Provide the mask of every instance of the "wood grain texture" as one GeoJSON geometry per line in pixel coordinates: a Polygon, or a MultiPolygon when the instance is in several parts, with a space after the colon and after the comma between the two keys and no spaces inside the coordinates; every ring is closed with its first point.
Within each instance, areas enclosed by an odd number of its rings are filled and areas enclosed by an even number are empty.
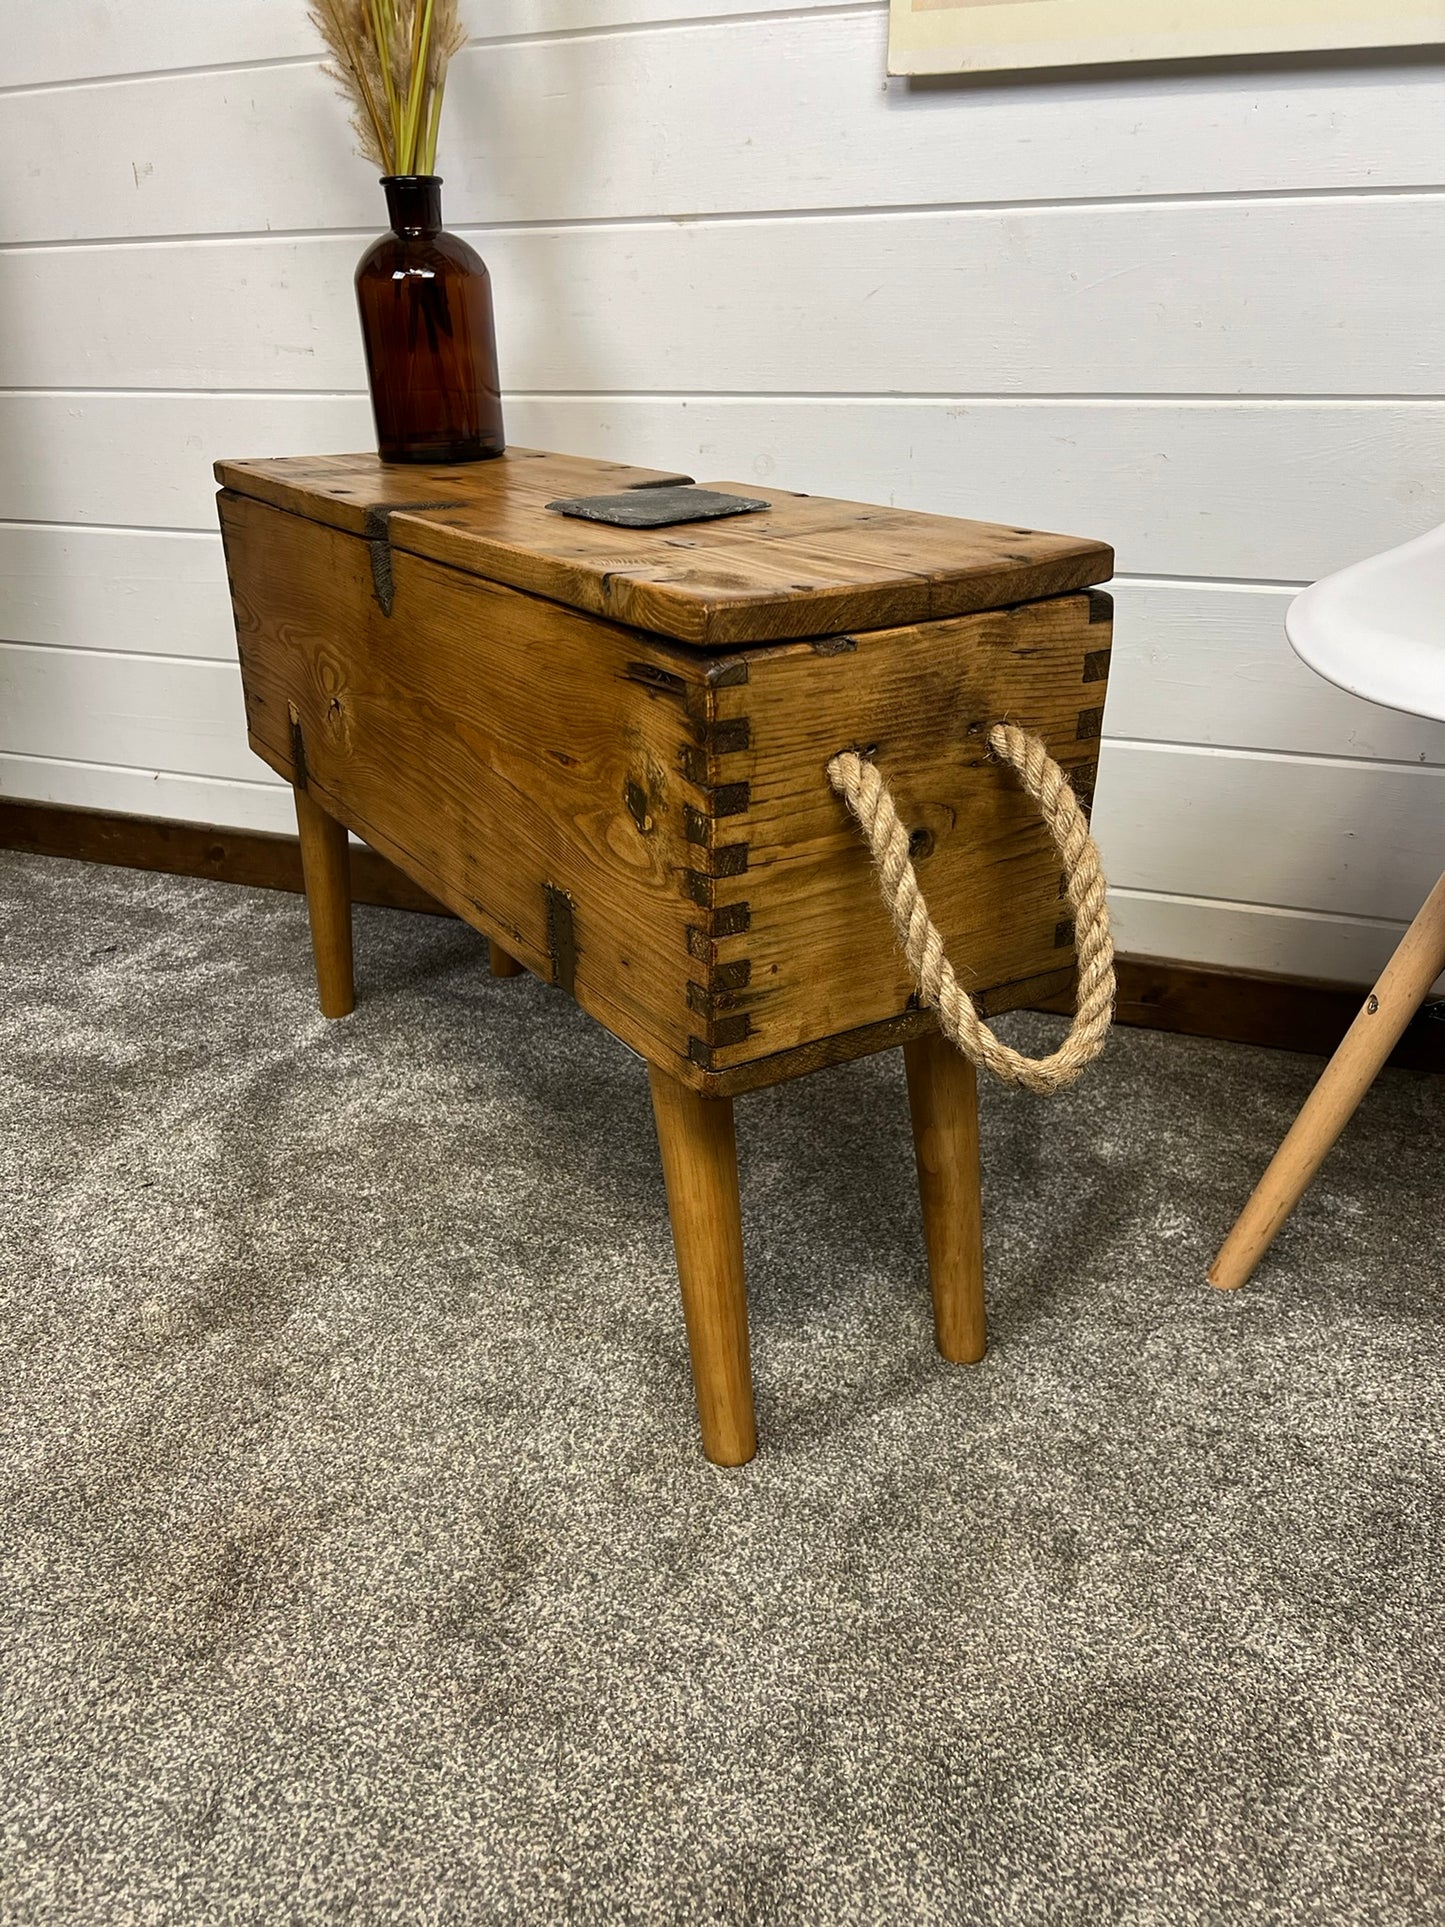
{"type": "Polygon", "coordinates": [[[692,1021],[686,1006],[686,901],[682,894],[682,757],[697,731],[688,706],[703,699],[701,658],[690,686],[679,657],[645,638],[396,551],[390,558],[394,599],[389,617],[378,604],[366,542],[227,491],[221,500],[253,747],[289,780],[297,770],[288,708],[299,714],[308,784],[324,807],[545,981],[558,981],[550,891],[562,892],[573,906],[577,957],[571,990],[580,1004],[645,1056],[686,1061],[692,1021]]]}
{"type": "Polygon", "coordinates": [[[1445,969],[1445,879],[1439,879],[1282,1142],[1209,1270],[1209,1281],[1221,1289],[1237,1288],[1247,1281],[1309,1185],[1413,1018],[1434,979],[1445,969]]]}
{"type": "MultiPolygon", "coordinates": [[[[228,488],[358,534],[384,535],[391,548],[709,650],[857,626],[873,629],[1052,596],[1108,579],[1113,553],[1097,542],[768,489],[769,510],[717,522],[647,530],[615,528],[561,516],[545,506],[553,496],[645,487],[664,479],[656,474],[516,449],[498,460],[459,468],[398,471],[362,455],[273,462],[219,462],[216,476],[228,488]],[[383,530],[377,509],[390,510],[383,530]]],[[[703,486],[746,494],[746,485],[722,481],[703,486]]]]}
{"type": "Polygon", "coordinates": [[[987,991],[1066,967],[1072,959],[1062,924],[1058,861],[1043,825],[1011,776],[986,751],[988,729],[1005,718],[1039,733],[1085,797],[1098,758],[1110,636],[1109,597],[1094,593],[824,643],[744,652],[747,676],[720,682],[714,691],[711,745],[703,777],[714,807],[700,829],[698,917],[692,942],[708,1067],[718,1070],[905,1014],[915,991],[876,884],[867,847],[824,776],[828,760],[842,747],[873,747],[913,836],[915,867],[961,979],[970,990],[987,991]]]}
{"type": "Polygon", "coordinates": [[[743,1464],[753,1457],[757,1447],[748,1338],[746,1292],[733,1110],[729,1099],[702,1097],[654,1066],[650,1074],[653,1105],[665,1180],[704,1451],[710,1460],[725,1467],[743,1464]]]}
{"type": "Polygon", "coordinates": [[[344,827],[325,813],[302,786],[294,791],[303,874],[320,1009],[329,1020],[347,1016],[355,1008],[348,836],[344,827]]]}
{"type": "MultiPolygon", "coordinates": [[[[816,1071],[904,1045],[937,1029],[933,1012],[911,1008],[896,1016],[751,1059],[736,1051],[740,1062],[704,1075],[699,1086],[709,1094],[735,1096],[808,1075],[816,1071]]],[[[1032,1007],[1041,1000],[1066,995],[1076,978],[1072,965],[977,994],[974,1001],[982,1014],[993,1016],[1015,1009],[1032,1007]]]]}
{"type": "MultiPolygon", "coordinates": [[[[402,529],[416,529],[415,511],[472,513],[484,524],[514,508],[528,517],[528,525],[545,514],[544,503],[554,497],[619,491],[691,480],[675,471],[655,470],[510,445],[501,457],[461,464],[384,464],[374,452],[256,460],[220,460],[214,464],[215,477],[225,489],[366,539],[382,538],[420,554],[426,551],[398,539],[402,529]],[[393,519],[411,510],[404,524],[393,519]]],[[[555,514],[550,523],[567,525],[555,514]]]]}
{"type": "Polygon", "coordinates": [[[941,1355],[954,1363],[975,1363],[984,1357],[986,1348],[983,1212],[981,1196],[977,1075],[973,1064],[942,1036],[934,1033],[904,1046],[912,1132],[930,1274],[936,1341],[941,1355]]]}
{"type": "MultiPolygon", "coordinates": [[[[1364,760],[1369,750],[1429,751],[1430,727],[1341,698],[1334,724],[1346,760],[1264,754],[1252,756],[1106,739],[1102,746],[1097,824],[1123,942],[1133,951],[1255,970],[1368,982],[1377,974],[1430,887],[1445,839],[1445,791],[1440,768],[1400,756],[1388,766],[1364,760]],[[1261,821],[1274,827],[1267,838],[1252,833],[1261,821]]],[[[249,752],[236,665],[0,644],[0,793],[264,830],[289,828],[291,800],[249,752]]],[[[1146,634],[1132,630],[1143,660],[1115,644],[1108,715],[1111,730],[1130,715],[1130,699],[1116,712],[1116,685],[1135,692],[1133,707],[1158,703],[1146,634]]],[[[1186,637],[1177,629],[1161,633],[1159,675],[1183,692],[1203,673],[1190,665],[1186,637]]],[[[1243,680],[1232,711],[1205,689],[1196,706],[1202,729],[1225,734],[1229,717],[1250,720],[1243,680]]],[[[1329,699],[1328,685],[1309,677],[1302,693],[1329,699]]],[[[1274,713],[1287,707],[1288,684],[1280,677],[1274,713]]],[[[1270,711],[1261,699],[1255,727],[1263,735],[1270,711]]]]}
{"type": "MultiPolygon", "coordinates": [[[[0,798],[0,849],[162,872],[254,887],[300,892],[303,888],[299,843],[296,834],[273,834],[0,798]]],[[[354,845],[350,857],[351,901],[428,914],[449,915],[442,905],[365,845],[354,845]]],[[[292,807],[289,787],[278,786],[289,811],[292,807]]]]}
{"type": "MultiPolygon", "coordinates": [[[[1116,1023],[1325,1056],[1333,1052],[1358,1009],[1361,991],[1353,984],[1181,964],[1164,957],[1129,955],[1119,957],[1116,1023]]],[[[272,834],[0,797],[0,849],[130,867],[299,893],[302,887],[299,850],[295,835],[272,834]]],[[[365,844],[352,844],[352,902],[448,916],[446,907],[365,844]]],[[[869,1035],[830,1040],[831,1048],[803,1047],[783,1075],[797,1075],[926,1034],[933,1021],[929,1013],[914,1013],[887,1026],[887,1038],[869,1035]]],[[[1390,1060],[1396,1066],[1428,1071],[1445,1070],[1445,1024],[1424,1013],[1411,1026],[1390,1060]]],[[[1053,984],[1046,979],[992,993],[983,1001],[987,1015],[1018,1007],[1070,1010],[1072,971],[1061,971],[1053,984]]],[[[721,1075],[715,1087],[730,1095],[753,1088],[745,1073],[721,1075]]],[[[764,1081],[778,1082],[775,1064],[764,1081]]],[[[290,791],[277,784],[283,802],[290,791]]]]}
{"type": "MultiPolygon", "coordinates": [[[[1109,586],[1117,604],[1108,734],[1137,741],[1177,742],[1186,733],[1191,744],[1445,767],[1445,725],[1361,701],[1309,672],[1284,642],[1283,616],[1296,588],[1117,578],[1109,586]]],[[[11,643],[88,650],[98,659],[85,673],[106,677],[111,656],[137,654],[234,662],[234,632],[218,533],[0,524],[0,634],[11,643]]],[[[113,723],[149,702],[145,671],[125,667],[125,684],[113,694],[92,687],[84,709],[113,723]]],[[[170,671],[164,743],[196,737],[186,671],[170,671]]],[[[37,663],[33,683],[39,713],[47,727],[81,713],[37,663]]],[[[23,722],[8,733],[10,747],[36,755],[41,749],[23,722]]],[[[73,744],[57,754],[79,755],[73,744]]],[[[159,761],[176,761],[173,748],[159,761]]]]}
{"type": "MultiPolygon", "coordinates": [[[[984,751],[989,725],[1007,716],[1041,732],[1083,790],[1096,767],[1109,661],[1110,599],[1095,591],[969,616],[708,656],[411,554],[394,538],[433,529],[431,510],[377,524],[359,458],[315,465],[219,466],[219,473],[360,520],[358,535],[225,489],[220,498],[252,745],[270,764],[519,960],[563,988],[654,1064],[714,1095],[727,1072],[757,1083],[800,1072],[804,1049],[845,1056],[890,1042],[917,1002],[876,892],[866,851],[826,781],[825,764],[840,746],[877,741],[917,837],[937,918],[960,935],[971,987],[1021,1001],[1041,978],[1056,984],[1071,962],[1056,858],[1031,805],[984,751]]],[[[893,609],[901,570],[925,585],[958,549],[965,558],[1026,537],[897,515],[883,540],[864,520],[856,539],[878,608],[893,609]]],[[[729,581],[692,587],[701,621],[778,572],[767,537],[735,542],[729,581]]],[[[816,551],[859,523],[857,506],[799,498],[777,546],[816,551]]],[[[526,522],[533,493],[516,505],[501,462],[470,471],[494,501],[473,511],[526,522]]],[[[1011,551],[1001,593],[1032,565],[1011,551]]],[[[819,621],[835,606],[827,586],[813,598],[819,621]]]]}

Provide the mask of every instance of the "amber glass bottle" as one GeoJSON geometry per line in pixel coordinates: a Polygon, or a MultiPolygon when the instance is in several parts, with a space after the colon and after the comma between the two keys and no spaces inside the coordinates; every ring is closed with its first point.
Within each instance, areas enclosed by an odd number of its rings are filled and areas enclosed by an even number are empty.
{"type": "Polygon", "coordinates": [[[387,462],[465,462],[499,456],[505,449],[489,276],[485,265],[470,245],[441,228],[441,178],[436,176],[394,176],[382,178],[392,230],[374,242],[359,262],[355,280],[380,452],[387,462]]]}

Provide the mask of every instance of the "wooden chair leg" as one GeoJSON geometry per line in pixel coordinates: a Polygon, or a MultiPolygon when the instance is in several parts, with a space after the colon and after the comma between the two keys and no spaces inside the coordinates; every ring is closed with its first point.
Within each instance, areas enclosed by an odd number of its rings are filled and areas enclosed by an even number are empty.
{"type": "Polygon", "coordinates": [[[488,945],[490,973],[494,978],[512,978],[524,973],[525,967],[507,952],[493,939],[488,938],[488,945]]]}
{"type": "Polygon", "coordinates": [[[667,1192],[704,1452],[713,1463],[730,1466],[746,1463],[757,1449],[751,1380],[741,1222],[732,1101],[701,1097],[658,1068],[650,1067],[651,1091],[667,1192]]]}
{"type": "Polygon", "coordinates": [[[305,790],[298,788],[294,791],[307,904],[320,1004],[324,1016],[335,1019],[346,1015],[354,1009],[349,846],[346,828],[323,811],[305,790]]]}
{"type": "Polygon", "coordinates": [[[937,1033],[910,1041],[904,1047],[914,1145],[930,1273],[938,1349],[950,1362],[973,1363],[984,1357],[986,1346],[983,1251],[976,1071],[970,1061],[937,1033]]]}
{"type": "Polygon", "coordinates": [[[1247,1281],[1312,1180],[1445,965],[1445,880],[1443,876],[1419,913],[1286,1136],[1209,1270],[1209,1282],[1222,1289],[1238,1288],[1247,1281]]]}

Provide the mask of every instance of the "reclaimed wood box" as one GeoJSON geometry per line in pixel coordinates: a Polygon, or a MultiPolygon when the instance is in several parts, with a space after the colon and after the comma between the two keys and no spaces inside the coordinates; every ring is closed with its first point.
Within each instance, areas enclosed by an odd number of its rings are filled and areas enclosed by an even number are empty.
{"type": "Polygon", "coordinates": [[[642,1056],[705,1095],[721,1096],[908,1039],[926,1027],[859,834],[824,773],[838,749],[864,746],[876,756],[910,828],[917,873],[961,979],[987,1015],[1065,990],[1074,961],[1057,857],[1033,806],[985,749],[989,727],[1006,719],[1040,735],[1087,800],[1096,763],[1109,661],[1111,551],[1101,543],[768,490],[769,511],[642,532],[565,518],[545,506],[555,498],[650,487],[687,478],[514,449],[499,460],[467,467],[385,468],[371,455],[217,464],[251,745],[272,767],[533,971],[556,984],[642,1056]]]}

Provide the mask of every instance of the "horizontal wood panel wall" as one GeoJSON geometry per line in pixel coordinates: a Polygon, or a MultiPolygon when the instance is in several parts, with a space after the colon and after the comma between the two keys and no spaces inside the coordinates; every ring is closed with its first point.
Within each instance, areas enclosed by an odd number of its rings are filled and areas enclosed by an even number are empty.
{"type": "MultiPolygon", "coordinates": [[[[1445,520],[1445,412],[1439,315],[1445,290],[1444,63],[1422,55],[1208,64],[953,84],[885,82],[882,7],[695,0],[477,0],[448,99],[446,212],[491,261],[513,438],[756,484],[792,486],[1102,536],[1119,550],[1118,635],[1096,811],[1123,945],[1135,953],[1313,978],[1371,977],[1445,860],[1445,728],[1356,702],[1304,672],[1282,642],[1282,612],[1299,583],[1445,520]]],[[[246,749],[210,474],[213,457],[365,447],[371,437],[349,281],[380,200],[313,58],[303,7],[161,0],[141,12],[57,0],[0,14],[0,163],[13,183],[0,232],[0,795],[259,830],[289,829],[288,796],[246,749]]]]}

